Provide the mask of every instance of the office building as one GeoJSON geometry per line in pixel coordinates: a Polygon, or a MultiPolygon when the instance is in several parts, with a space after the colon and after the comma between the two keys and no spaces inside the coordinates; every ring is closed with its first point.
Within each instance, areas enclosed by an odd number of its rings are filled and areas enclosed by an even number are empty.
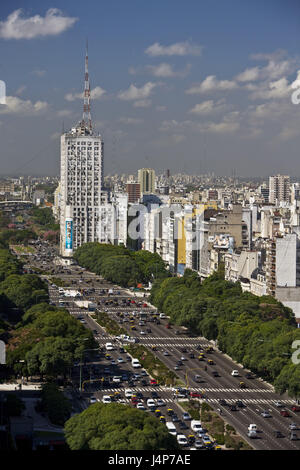
{"type": "Polygon", "coordinates": [[[142,194],[153,194],[155,191],[155,171],[152,169],[147,168],[143,168],[138,170],[138,181],[140,185],[140,190],[142,194]]]}
{"type": "Polygon", "coordinates": [[[86,51],[85,64],[85,76],[84,95],[83,116],[81,121],[69,131],[61,135],[61,158],[60,181],[60,226],[61,230],[60,247],[60,254],[65,257],[71,257],[74,250],[84,243],[99,240],[100,222],[101,193],[103,185],[103,138],[93,130],[90,111],[90,88],[88,70],[88,56],[86,51]]]}

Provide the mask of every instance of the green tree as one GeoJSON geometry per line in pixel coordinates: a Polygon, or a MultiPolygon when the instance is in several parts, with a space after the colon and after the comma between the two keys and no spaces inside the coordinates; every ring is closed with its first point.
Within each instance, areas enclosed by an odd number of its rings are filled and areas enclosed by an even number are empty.
{"type": "Polygon", "coordinates": [[[175,437],[170,435],[165,425],[158,422],[156,418],[149,415],[141,410],[133,409],[128,406],[116,403],[106,404],[98,403],[91,406],[78,415],[74,416],[67,421],[64,429],[67,442],[71,450],[180,450],[175,437]]]}

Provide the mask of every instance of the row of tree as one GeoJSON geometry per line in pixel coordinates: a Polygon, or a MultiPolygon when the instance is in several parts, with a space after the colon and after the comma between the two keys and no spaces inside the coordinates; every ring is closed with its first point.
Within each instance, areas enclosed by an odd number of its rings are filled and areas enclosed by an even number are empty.
{"type": "Polygon", "coordinates": [[[219,348],[235,360],[267,380],[272,382],[279,393],[287,391],[291,396],[300,397],[300,364],[292,360],[293,351],[292,347],[294,340],[300,340],[300,330],[297,329],[293,312],[275,299],[268,296],[259,297],[250,293],[242,292],[240,284],[224,281],[224,273],[221,269],[201,283],[196,273],[186,269],[184,276],[180,278],[170,278],[156,281],[152,288],[150,300],[157,308],[170,316],[173,323],[187,327],[193,333],[204,336],[209,339],[217,340],[219,348]]]}
{"type": "Polygon", "coordinates": [[[84,244],[76,250],[74,257],[80,265],[112,282],[125,287],[130,287],[135,286],[139,283],[145,283],[154,279],[168,277],[168,272],[163,261],[159,255],[144,251],[133,252],[123,246],[117,246],[106,244],[102,244],[94,242],[84,244]]]}

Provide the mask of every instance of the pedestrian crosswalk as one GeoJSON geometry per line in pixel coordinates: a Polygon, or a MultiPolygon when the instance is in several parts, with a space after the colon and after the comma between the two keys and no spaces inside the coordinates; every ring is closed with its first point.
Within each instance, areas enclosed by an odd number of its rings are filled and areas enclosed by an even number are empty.
{"type": "MultiPolygon", "coordinates": [[[[242,400],[244,404],[266,404],[270,405],[275,404],[277,400],[255,398],[257,399],[244,399],[242,400]]],[[[295,401],[291,399],[285,399],[287,400],[282,399],[284,400],[280,400],[283,404],[290,405],[295,404],[295,401]]],[[[208,398],[204,401],[206,401],[210,403],[219,403],[219,398],[208,398]]],[[[226,397],[226,402],[230,404],[234,404],[236,401],[236,399],[227,399],[226,397]]]]}

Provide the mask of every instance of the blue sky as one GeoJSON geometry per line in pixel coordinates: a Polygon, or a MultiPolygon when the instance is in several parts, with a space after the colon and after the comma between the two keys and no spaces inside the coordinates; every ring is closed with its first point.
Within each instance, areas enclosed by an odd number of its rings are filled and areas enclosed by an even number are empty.
{"type": "Polygon", "coordinates": [[[105,141],[105,173],[133,173],[145,166],[161,170],[168,168],[174,173],[181,171],[191,174],[212,171],[218,174],[230,175],[234,167],[240,176],[267,175],[282,172],[300,176],[299,153],[300,106],[292,103],[291,98],[300,67],[298,46],[300,42],[300,2],[288,0],[213,0],[207,1],[151,0],[76,1],[43,2],[30,0],[5,2],[0,11],[0,79],[6,82],[6,105],[0,105],[1,174],[59,174],[59,137],[63,123],[67,130],[81,118],[85,39],[89,40],[89,68],[92,93],[92,119],[105,141]]]}

